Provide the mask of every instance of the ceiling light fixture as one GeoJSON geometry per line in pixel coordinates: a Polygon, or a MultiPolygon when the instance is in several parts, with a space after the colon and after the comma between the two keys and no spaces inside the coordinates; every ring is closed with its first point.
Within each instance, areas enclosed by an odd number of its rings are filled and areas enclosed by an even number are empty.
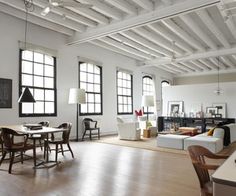
{"type": "Polygon", "coordinates": [[[41,13],[42,16],[46,16],[51,10],[52,9],[48,6],[46,7],[45,7],[41,13]]]}

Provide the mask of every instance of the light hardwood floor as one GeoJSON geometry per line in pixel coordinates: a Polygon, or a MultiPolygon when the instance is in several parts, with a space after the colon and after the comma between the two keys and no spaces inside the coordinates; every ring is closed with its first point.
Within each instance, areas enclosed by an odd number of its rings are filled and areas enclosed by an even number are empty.
{"type": "MultiPolygon", "coordinates": [[[[25,161],[23,165],[19,163],[13,165],[13,174],[7,174],[8,163],[4,162],[0,168],[0,195],[3,196],[7,195],[11,196],[16,195],[38,195],[53,196],[57,195],[78,196],[166,196],[199,196],[199,185],[198,180],[189,158],[187,155],[162,152],[105,144],[92,142],[70,142],[75,156],[73,160],[69,152],[65,154],[65,158],[59,154],[59,158],[62,162],[59,166],[48,169],[32,169],[33,161],[25,161]]],[[[54,158],[53,152],[50,158],[54,158]]]]}

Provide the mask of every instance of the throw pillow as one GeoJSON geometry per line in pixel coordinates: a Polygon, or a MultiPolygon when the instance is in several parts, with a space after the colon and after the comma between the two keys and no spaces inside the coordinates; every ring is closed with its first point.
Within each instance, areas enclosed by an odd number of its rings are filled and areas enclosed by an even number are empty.
{"type": "Polygon", "coordinates": [[[213,134],[215,127],[211,128],[207,133],[207,136],[213,136],[213,134]]]}
{"type": "Polygon", "coordinates": [[[224,129],[220,128],[215,128],[214,130],[213,137],[217,138],[224,139],[224,129]]]}

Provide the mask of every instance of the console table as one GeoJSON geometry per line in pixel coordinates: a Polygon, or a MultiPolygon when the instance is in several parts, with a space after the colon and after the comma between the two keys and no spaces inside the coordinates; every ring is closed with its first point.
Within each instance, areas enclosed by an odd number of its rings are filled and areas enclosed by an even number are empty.
{"type": "Polygon", "coordinates": [[[227,124],[231,123],[235,123],[235,119],[233,118],[198,118],[180,117],[173,117],[159,116],[158,119],[158,132],[160,132],[166,130],[168,126],[172,126],[174,124],[178,126],[179,127],[199,127],[201,130],[201,132],[205,132],[207,126],[211,126],[213,127],[220,123],[224,123],[227,124]]]}

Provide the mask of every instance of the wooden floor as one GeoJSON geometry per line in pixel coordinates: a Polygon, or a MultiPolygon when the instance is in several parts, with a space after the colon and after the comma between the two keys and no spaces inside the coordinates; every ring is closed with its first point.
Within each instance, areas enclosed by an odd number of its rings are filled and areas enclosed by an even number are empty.
{"type": "MultiPolygon", "coordinates": [[[[199,183],[189,158],[187,155],[161,152],[147,150],[92,142],[72,142],[71,145],[76,158],[72,159],[70,153],[66,153],[65,157],[59,155],[59,160],[63,161],[59,166],[48,169],[32,169],[33,161],[25,161],[23,165],[19,163],[13,165],[13,174],[7,174],[8,163],[4,162],[0,168],[0,196],[22,195],[27,196],[35,195],[46,196],[64,195],[71,196],[179,196],[199,196],[199,183]]],[[[50,158],[54,158],[53,152],[50,158]]]]}

